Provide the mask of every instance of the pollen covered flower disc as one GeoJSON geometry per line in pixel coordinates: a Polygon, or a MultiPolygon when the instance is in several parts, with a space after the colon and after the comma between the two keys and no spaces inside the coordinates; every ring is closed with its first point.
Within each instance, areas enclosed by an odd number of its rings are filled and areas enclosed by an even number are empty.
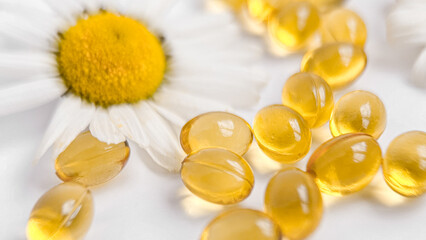
{"type": "Polygon", "coordinates": [[[130,18],[107,12],[101,12],[84,19],[80,19],[77,24],[66,31],[59,42],[59,49],[57,60],[60,73],[66,86],[75,94],[92,103],[106,107],[114,104],[133,103],[148,98],[157,90],[163,79],[166,63],[164,52],[158,39],[142,24],[130,18]]]}

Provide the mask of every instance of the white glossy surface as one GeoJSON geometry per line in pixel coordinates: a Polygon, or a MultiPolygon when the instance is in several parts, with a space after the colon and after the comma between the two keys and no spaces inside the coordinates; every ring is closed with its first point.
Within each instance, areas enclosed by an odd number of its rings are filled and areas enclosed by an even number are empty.
{"type": "MultiPolygon", "coordinates": [[[[202,202],[191,196],[184,188],[178,174],[171,175],[163,172],[146,160],[142,152],[133,146],[131,158],[121,174],[106,185],[93,189],[95,205],[95,215],[92,227],[86,239],[101,239],[105,240],[162,239],[194,240],[198,239],[205,225],[220,211],[220,207],[202,202]]],[[[365,20],[369,34],[366,49],[369,60],[366,70],[357,83],[337,94],[336,99],[347,92],[358,89],[364,89],[375,93],[382,99],[387,109],[388,117],[388,126],[379,141],[384,150],[393,138],[405,131],[414,130],[426,131],[426,90],[419,89],[409,84],[407,80],[410,68],[418,51],[414,49],[390,46],[385,41],[385,17],[393,2],[392,0],[353,0],[348,2],[347,6],[361,15],[365,20]]],[[[33,205],[42,194],[61,181],[55,176],[54,163],[43,159],[37,166],[31,162],[56,103],[56,102],[26,112],[0,118],[0,207],[2,216],[0,220],[0,239],[16,240],[25,239],[25,225],[33,205]]],[[[384,183],[379,174],[371,186],[359,193],[350,196],[339,198],[325,197],[325,213],[319,228],[309,239],[316,240],[346,240],[373,239],[377,240],[426,239],[426,230],[424,223],[426,212],[426,196],[411,200],[406,200],[393,193],[384,183]]],[[[266,105],[281,102],[281,88],[288,77],[299,70],[301,55],[282,58],[265,56],[262,63],[271,75],[271,80],[264,92],[261,103],[252,111],[239,111],[240,115],[251,123],[257,110],[266,105]]],[[[255,171],[256,183],[251,196],[240,205],[257,209],[263,209],[263,195],[268,180],[273,175],[276,164],[270,161],[251,163],[255,171]]],[[[248,154],[248,158],[261,160],[263,156],[253,146],[248,154]]],[[[315,140],[312,151],[318,144],[318,132],[329,132],[325,127],[314,132],[315,140]]],[[[296,166],[304,166],[309,156],[296,166]]]]}

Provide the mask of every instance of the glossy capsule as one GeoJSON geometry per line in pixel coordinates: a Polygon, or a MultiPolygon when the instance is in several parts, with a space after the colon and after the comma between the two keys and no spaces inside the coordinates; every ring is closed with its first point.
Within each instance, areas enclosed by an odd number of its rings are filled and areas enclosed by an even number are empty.
{"type": "Polygon", "coordinates": [[[368,134],[378,139],[385,129],[387,120],[385,107],[381,100],[371,92],[358,90],[350,92],[341,97],[335,106],[330,119],[330,129],[333,136],[337,136],[348,133],[360,132],[368,134]]]}
{"type": "Polygon", "coordinates": [[[333,195],[343,195],[359,191],[369,184],[379,169],[382,158],[380,147],[376,140],[369,135],[360,133],[342,135],[331,139],[318,147],[312,155],[307,165],[307,172],[313,175],[318,186],[322,192],[333,195]]]}
{"type": "Polygon", "coordinates": [[[90,134],[89,130],[78,135],[74,140],[56,159],[55,166],[57,176],[64,181],[73,181],[88,186],[98,185],[106,182],[118,175],[127,162],[129,156],[130,150],[126,142],[124,142],[117,144],[108,144],[100,141],[90,134]]]}
{"type": "Polygon", "coordinates": [[[246,161],[240,156],[226,149],[214,148],[207,148],[191,154],[186,157],[182,164],[181,173],[181,177],[183,182],[188,189],[197,196],[207,201],[219,204],[233,204],[241,201],[249,195],[254,185],[254,178],[252,170],[246,161]]]}
{"type": "Polygon", "coordinates": [[[363,48],[367,38],[367,30],[365,24],[361,18],[354,12],[347,9],[342,8],[338,8],[325,15],[325,17],[323,18],[320,30],[322,42],[324,43],[339,42],[345,42],[355,44],[363,48]]]}
{"type": "Polygon", "coordinates": [[[30,216],[27,227],[27,239],[32,240],[77,240],[82,239],[89,229],[93,216],[93,203],[92,196],[89,190],[83,186],[72,182],[63,183],[54,187],[47,192],[38,200],[33,209],[30,216]]]}
{"type": "Polygon", "coordinates": [[[281,233],[278,225],[269,217],[265,214],[259,211],[248,209],[237,209],[233,210],[227,211],[214,218],[204,230],[201,237],[201,240],[281,240],[281,233]]]}
{"type": "Polygon", "coordinates": [[[322,77],[330,85],[332,89],[337,89],[345,87],[349,85],[357,79],[364,70],[367,62],[367,58],[362,48],[358,46],[348,43],[329,43],[331,44],[326,44],[316,49],[310,51],[305,54],[302,60],[301,67],[301,72],[312,72],[322,77]]]}
{"type": "Polygon", "coordinates": [[[185,124],[181,131],[180,138],[181,146],[187,154],[205,148],[224,148],[234,152],[240,155],[242,155],[247,152],[253,140],[253,134],[250,125],[243,119],[233,114],[225,112],[210,112],[197,116],[185,124]]]}
{"type": "Polygon", "coordinates": [[[304,1],[298,1],[287,4],[268,20],[268,31],[273,40],[285,49],[292,51],[294,51],[305,48],[316,31],[319,27],[320,23],[320,14],[316,7],[311,3],[304,1]]]}
{"type": "Polygon", "coordinates": [[[253,127],[254,133],[258,144],[261,150],[269,157],[279,162],[286,163],[292,163],[297,161],[306,155],[309,151],[311,143],[311,132],[308,125],[301,115],[289,107],[281,105],[270,105],[260,110],[255,117],[253,127]]]}
{"type": "Polygon", "coordinates": [[[329,119],[334,105],[333,93],[329,85],[320,77],[311,73],[296,73],[287,80],[283,88],[282,95],[282,104],[288,106],[301,114],[308,124],[310,128],[314,128],[319,127],[326,123],[329,119]]]}
{"type": "Polygon", "coordinates": [[[426,132],[418,131],[410,131],[412,132],[407,132],[395,138],[389,145],[383,160],[383,174],[388,185],[396,192],[407,197],[414,197],[422,195],[426,192],[426,132]]]}
{"type": "Polygon", "coordinates": [[[267,213],[279,224],[284,235],[290,239],[301,239],[305,238],[315,230],[319,223],[322,217],[323,209],[322,196],[313,178],[308,174],[296,168],[290,168],[279,172],[269,181],[265,195],[265,208],[267,213]]]}

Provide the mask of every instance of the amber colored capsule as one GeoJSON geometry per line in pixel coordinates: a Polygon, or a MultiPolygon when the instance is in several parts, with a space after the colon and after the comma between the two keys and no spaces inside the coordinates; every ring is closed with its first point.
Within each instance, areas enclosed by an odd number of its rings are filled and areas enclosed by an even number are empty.
{"type": "Polygon", "coordinates": [[[223,4],[229,7],[233,10],[235,11],[239,11],[244,5],[246,0],[215,0],[213,1],[220,3],[218,4],[223,4]]]}
{"type": "Polygon", "coordinates": [[[335,106],[330,119],[330,129],[333,136],[337,136],[348,133],[360,132],[368,134],[378,139],[385,129],[387,120],[385,107],[381,100],[375,95],[367,91],[358,90],[350,92],[341,97],[335,106]]]}
{"type": "Polygon", "coordinates": [[[319,146],[312,155],[307,165],[307,172],[311,173],[315,178],[317,184],[322,192],[333,195],[343,195],[359,191],[369,184],[379,169],[382,158],[380,147],[376,140],[369,135],[361,133],[352,133],[339,136],[331,139],[319,146]]]}
{"type": "Polygon", "coordinates": [[[74,140],[56,159],[55,166],[57,176],[64,181],[73,181],[88,186],[92,186],[104,183],[117,176],[128,161],[130,150],[126,142],[124,142],[117,144],[108,144],[100,141],[91,135],[90,131],[86,131],[77,136],[74,140]]]}
{"type": "Polygon", "coordinates": [[[418,131],[409,131],[395,138],[389,145],[383,160],[383,174],[388,185],[396,192],[407,197],[414,197],[419,196],[426,192],[426,132],[418,131]]]}
{"type": "Polygon", "coordinates": [[[322,19],[322,23],[320,29],[321,37],[323,43],[338,42],[345,42],[354,44],[363,47],[366,41],[367,37],[367,30],[365,24],[359,15],[352,11],[343,8],[339,8],[329,13],[322,19]]]}
{"type": "Polygon", "coordinates": [[[324,124],[329,120],[334,104],[334,100],[333,93],[329,85],[320,77],[311,73],[296,73],[287,80],[283,88],[282,95],[282,104],[288,106],[301,114],[308,124],[310,128],[314,128],[319,127],[324,124]]]}
{"type": "Polygon", "coordinates": [[[337,89],[345,87],[355,81],[364,70],[367,62],[367,58],[362,48],[358,46],[348,43],[330,43],[308,52],[304,56],[302,60],[301,67],[301,72],[312,72],[322,77],[330,85],[332,89],[337,89]]]}
{"type": "Polygon", "coordinates": [[[320,23],[320,17],[317,8],[311,3],[304,1],[298,1],[287,4],[269,19],[268,24],[268,29],[272,39],[285,49],[293,51],[305,48],[309,42],[309,41],[319,27],[320,23]]]}
{"type": "Polygon", "coordinates": [[[207,148],[191,154],[186,157],[182,164],[181,173],[182,180],[186,187],[193,193],[204,200],[219,204],[233,204],[242,201],[250,194],[254,184],[254,178],[252,170],[246,161],[240,156],[228,150],[219,148],[207,148]]]}
{"type": "Polygon", "coordinates": [[[281,240],[281,233],[278,225],[268,216],[266,214],[259,211],[248,209],[236,209],[228,211],[221,214],[211,221],[202,233],[201,240],[281,240]]]}
{"type": "Polygon", "coordinates": [[[267,213],[279,224],[284,235],[290,239],[301,239],[305,238],[315,230],[321,220],[323,209],[322,196],[313,178],[308,174],[296,168],[290,168],[285,170],[282,170],[272,177],[268,184],[265,195],[265,208],[267,213]]]}
{"type": "Polygon", "coordinates": [[[261,22],[268,20],[268,19],[277,9],[281,9],[284,5],[288,3],[289,0],[246,0],[247,2],[247,6],[248,14],[254,19],[261,22]]]}
{"type": "Polygon", "coordinates": [[[181,131],[180,140],[182,147],[187,154],[205,148],[224,148],[234,152],[240,155],[242,155],[247,152],[253,140],[253,134],[250,125],[243,119],[233,114],[225,112],[211,112],[202,114],[194,118],[185,124],[181,131]]]}
{"type": "Polygon", "coordinates": [[[30,216],[27,227],[27,239],[32,240],[75,240],[82,239],[89,229],[92,221],[94,208],[91,192],[86,188],[79,184],[71,182],[67,182],[54,187],[47,192],[38,200],[33,209],[30,216]]]}
{"type": "Polygon", "coordinates": [[[256,139],[259,146],[262,151],[271,158],[279,162],[286,163],[292,163],[304,157],[309,151],[311,143],[311,132],[308,125],[301,115],[289,107],[281,105],[270,105],[260,110],[256,115],[254,121],[253,128],[256,139]]]}

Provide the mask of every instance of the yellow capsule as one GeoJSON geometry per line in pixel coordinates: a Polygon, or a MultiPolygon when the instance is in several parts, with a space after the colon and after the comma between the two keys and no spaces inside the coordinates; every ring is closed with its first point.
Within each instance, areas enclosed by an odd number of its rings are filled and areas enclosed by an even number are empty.
{"type": "Polygon", "coordinates": [[[407,197],[414,197],[419,196],[426,192],[426,133],[421,131],[412,131],[403,134],[395,138],[389,145],[383,160],[383,174],[388,185],[396,192],[407,197]]]}
{"type": "Polygon", "coordinates": [[[281,240],[281,235],[279,227],[272,219],[265,214],[259,211],[248,209],[235,209],[223,213],[212,220],[202,233],[201,240],[281,240]]]}
{"type": "Polygon", "coordinates": [[[369,184],[374,177],[380,166],[382,158],[380,147],[376,140],[369,135],[360,133],[353,133],[339,136],[331,139],[318,147],[312,155],[307,165],[307,171],[313,175],[320,190],[325,193],[333,195],[343,195],[359,191],[369,184]]]}
{"type": "Polygon", "coordinates": [[[181,131],[180,139],[182,147],[187,154],[197,151],[204,148],[224,148],[234,152],[240,155],[246,153],[252,143],[253,137],[252,131],[250,125],[243,119],[233,114],[224,112],[210,112],[197,116],[185,124],[181,131]]]}
{"type": "Polygon", "coordinates": [[[345,87],[355,81],[364,70],[367,62],[367,58],[362,48],[349,43],[330,43],[308,52],[304,56],[302,60],[301,67],[301,72],[312,72],[322,77],[330,85],[332,89],[337,89],[345,87]]]}
{"type": "Polygon", "coordinates": [[[30,240],[77,240],[82,239],[89,229],[93,216],[93,202],[91,192],[83,186],[76,183],[69,182],[67,183],[63,183],[54,187],[47,192],[38,200],[31,213],[27,228],[27,238],[30,240]]]}
{"type": "Polygon", "coordinates": [[[304,157],[309,151],[311,143],[311,132],[308,125],[301,115],[292,109],[282,105],[270,105],[260,110],[256,115],[254,121],[253,128],[256,139],[259,146],[262,151],[271,158],[279,162],[286,163],[292,163],[304,157]]]}
{"type": "Polygon", "coordinates": [[[271,16],[268,22],[268,29],[271,36],[279,45],[288,50],[293,51],[302,49],[306,47],[309,41],[319,27],[320,23],[320,17],[317,8],[311,3],[304,1],[296,1],[287,4],[275,14],[271,16]]]}
{"type": "Polygon", "coordinates": [[[348,133],[360,132],[368,134],[378,139],[385,129],[386,123],[386,113],[385,108],[381,100],[375,95],[367,91],[363,91],[359,90],[350,92],[341,97],[336,104],[331,116],[330,123],[330,129],[333,136],[337,136],[348,133]]]}
{"type": "Polygon", "coordinates": [[[363,47],[366,41],[367,35],[367,30],[365,24],[361,18],[354,12],[343,8],[339,8],[331,12],[325,16],[322,20],[322,24],[320,30],[322,41],[323,43],[338,42],[345,42],[354,44],[363,47]]]}
{"type": "Polygon", "coordinates": [[[207,148],[191,154],[186,157],[182,164],[181,173],[182,180],[186,187],[193,193],[204,200],[219,204],[233,204],[242,201],[250,194],[254,184],[254,178],[252,170],[246,161],[240,156],[228,150],[219,148],[207,148]]]}
{"type": "Polygon", "coordinates": [[[117,144],[108,144],[100,141],[91,135],[90,131],[79,134],[74,140],[56,159],[55,166],[57,176],[64,181],[73,181],[88,186],[92,186],[104,183],[117,176],[128,161],[130,150],[126,142],[124,142],[117,144]]]}
{"type": "Polygon", "coordinates": [[[229,7],[233,10],[235,11],[239,11],[244,5],[246,0],[213,0],[216,2],[220,4],[223,4],[229,7]]]}
{"type": "Polygon", "coordinates": [[[266,20],[278,9],[282,8],[289,0],[246,0],[247,2],[247,6],[248,14],[254,19],[261,22],[266,20]]]}
{"type": "MultiPolygon", "coordinates": [[[[336,7],[340,5],[345,1],[343,0],[307,0],[308,1],[314,4],[322,10],[326,11],[332,8],[336,7]]],[[[305,0],[301,0],[301,1],[305,1],[305,0]]]]}
{"type": "Polygon", "coordinates": [[[279,224],[284,235],[290,239],[301,239],[305,238],[315,230],[321,219],[323,211],[322,196],[313,178],[308,174],[296,168],[290,168],[279,172],[269,181],[265,195],[265,208],[267,213],[279,224]]]}
{"type": "Polygon", "coordinates": [[[314,128],[319,127],[324,124],[329,120],[334,104],[333,92],[328,84],[320,77],[311,73],[296,73],[287,80],[283,88],[282,95],[282,104],[288,106],[301,114],[308,124],[310,128],[314,128]]]}

